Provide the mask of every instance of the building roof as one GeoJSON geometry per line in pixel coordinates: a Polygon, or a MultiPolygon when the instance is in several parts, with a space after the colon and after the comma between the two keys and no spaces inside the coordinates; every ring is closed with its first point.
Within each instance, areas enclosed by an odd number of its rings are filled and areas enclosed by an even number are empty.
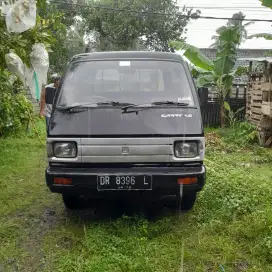
{"type": "Polygon", "coordinates": [[[259,57],[255,58],[238,58],[238,60],[254,61],[261,62],[265,62],[272,63],[272,57],[259,57]]]}
{"type": "Polygon", "coordinates": [[[72,59],[72,61],[96,60],[108,59],[107,60],[113,59],[111,60],[118,59],[116,60],[125,59],[130,59],[128,60],[137,59],[143,59],[164,60],[169,60],[183,62],[183,60],[180,54],[167,52],[162,52],[140,51],[112,51],[110,52],[100,52],[86,53],[75,55],[72,59]]]}

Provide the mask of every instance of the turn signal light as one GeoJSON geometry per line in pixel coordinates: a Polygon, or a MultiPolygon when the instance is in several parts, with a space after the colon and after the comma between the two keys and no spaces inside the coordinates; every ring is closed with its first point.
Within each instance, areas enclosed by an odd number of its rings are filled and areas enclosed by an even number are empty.
{"type": "Polygon", "coordinates": [[[188,177],[184,178],[179,178],[178,180],[178,184],[188,185],[192,184],[196,184],[197,182],[197,178],[195,177],[188,177]]]}
{"type": "Polygon", "coordinates": [[[71,185],[72,183],[72,179],[70,178],[64,178],[56,177],[55,179],[54,177],[54,182],[55,184],[66,185],[71,185]]]}

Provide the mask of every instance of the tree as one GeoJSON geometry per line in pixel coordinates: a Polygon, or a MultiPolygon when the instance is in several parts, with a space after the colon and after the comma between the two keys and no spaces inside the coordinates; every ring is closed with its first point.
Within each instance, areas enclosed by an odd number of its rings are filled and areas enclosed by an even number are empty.
{"type": "Polygon", "coordinates": [[[263,6],[267,7],[272,8],[272,0],[258,0],[261,1],[263,6]]]}
{"type": "MultiPolygon", "coordinates": [[[[62,73],[74,52],[75,54],[84,52],[85,46],[79,46],[79,34],[78,21],[76,15],[80,13],[80,9],[76,6],[59,3],[53,3],[48,4],[46,8],[46,12],[43,10],[39,10],[39,14],[48,22],[54,22],[48,25],[48,27],[54,36],[55,40],[50,49],[50,72],[55,73],[62,73]],[[79,47],[76,51],[75,48],[78,46],[79,47]]],[[[85,33],[80,33],[82,42],[85,33]]],[[[72,3],[72,0],[69,0],[65,2],[72,3]]]]}
{"type": "Polygon", "coordinates": [[[239,26],[230,26],[225,28],[221,33],[220,31],[219,41],[217,45],[217,51],[216,58],[213,62],[206,57],[195,47],[191,45],[181,42],[174,41],[170,43],[170,47],[171,46],[177,50],[185,50],[184,55],[192,64],[196,66],[198,74],[197,83],[198,87],[212,86],[216,86],[216,89],[220,105],[220,113],[221,127],[225,126],[226,117],[224,104],[227,98],[231,91],[234,77],[233,76],[233,67],[234,69],[237,53],[237,49],[240,44],[241,40],[241,34],[239,26]]]}
{"type": "Polygon", "coordinates": [[[169,51],[168,41],[172,40],[183,40],[183,36],[187,31],[186,27],[191,18],[197,19],[199,11],[193,12],[193,10],[184,8],[181,10],[177,4],[176,0],[141,0],[137,1],[131,0],[91,0],[90,5],[96,6],[83,9],[82,17],[85,21],[86,27],[86,33],[92,35],[95,39],[98,50],[133,50],[142,45],[148,49],[159,51],[169,51]]]}
{"type": "MultiPolygon", "coordinates": [[[[44,44],[48,50],[56,41],[55,37],[53,37],[55,33],[54,31],[60,27],[60,17],[53,15],[45,20],[45,19],[38,14],[37,13],[36,24],[33,28],[21,33],[9,33],[7,30],[4,16],[0,15],[0,106],[0,136],[6,135],[12,132],[17,131],[27,124],[31,116],[33,108],[31,102],[27,100],[23,92],[19,91],[22,89],[22,84],[18,80],[14,81],[12,76],[7,69],[5,58],[5,55],[10,52],[14,52],[22,59],[25,64],[30,65],[30,53],[34,44],[40,42],[44,44]]],[[[38,0],[37,3],[39,12],[46,9],[46,0],[38,0]]]]}
{"type": "MultiPolygon", "coordinates": [[[[270,33],[257,33],[259,34],[255,34],[248,37],[248,39],[257,38],[263,38],[267,40],[272,40],[272,34],[270,33]]],[[[262,3],[262,5],[268,7],[272,9],[272,0],[260,0],[262,3]]]]}
{"type": "Polygon", "coordinates": [[[246,27],[253,23],[254,22],[250,22],[243,24],[242,20],[243,21],[244,20],[246,16],[241,12],[239,12],[234,14],[233,14],[232,18],[228,20],[226,26],[219,27],[216,31],[216,35],[212,36],[212,40],[214,40],[214,43],[209,47],[214,48],[215,48],[218,46],[220,33],[223,31],[225,31],[228,27],[235,26],[239,27],[241,35],[240,37],[241,41],[242,42],[246,40],[248,36],[247,33],[246,27]]]}
{"type": "Polygon", "coordinates": [[[84,30],[84,26],[80,20],[73,20],[73,24],[71,26],[62,24],[64,27],[64,29],[58,28],[55,33],[55,35],[57,42],[52,45],[52,51],[50,54],[50,68],[52,72],[62,73],[67,65],[72,56],[76,54],[82,53],[85,51],[86,45],[84,38],[85,34],[84,30]]]}
{"type": "Polygon", "coordinates": [[[67,34],[67,38],[65,42],[65,47],[67,51],[69,59],[76,54],[83,53],[85,53],[84,52],[86,48],[85,34],[84,27],[85,29],[84,22],[80,19],[79,19],[74,22],[74,24],[68,29],[67,34]]]}
{"type": "MultiPolygon", "coordinates": [[[[11,51],[15,52],[26,64],[30,64],[29,55],[32,49],[33,43],[43,43],[49,51],[52,45],[57,41],[55,37],[55,31],[63,26],[61,23],[61,15],[57,14],[51,14],[50,12],[46,19],[37,14],[36,23],[35,27],[26,31],[22,33],[9,33],[6,28],[5,20],[4,16],[0,15],[0,68],[6,68],[5,59],[5,55],[11,51]]],[[[42,11],[46,9],[46,0],[37,1],[38,10],[42,11]]]]}

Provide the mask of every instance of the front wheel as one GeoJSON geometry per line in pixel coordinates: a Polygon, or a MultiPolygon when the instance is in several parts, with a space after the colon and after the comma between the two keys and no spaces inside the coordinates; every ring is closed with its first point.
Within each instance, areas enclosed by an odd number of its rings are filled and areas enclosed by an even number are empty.
{"type": "Polygon", "coordinates": [[[193,207],[195,203],[197,197],[197,193],[195,192],[188,192],[184,194],[183,195],[181,199],[179,195],[178,195],[170,200],[171,201],[167,202],[166,206],[171,209],[175,209],[179,212],[186,211],[190,211],[193,207]]]}
{"type": "Polygon", "coordinates": [[[181,210],[184,211],[190,211],[193,207],[195,203],[197,197],[197,193],[195,192],[189,192],[191,193],[187,193],[182,196],[181,203],[180,202],[180,198],[178,201],[179,206],[181,206],[181,210]]]}
{"type": "Polygon", "coordinates": [[[78,209],[82,208],[82,201],[79,197],[75,196],[72,196],[63,194],[62,196],[63,200],[63,202],[66,208],[72,210],[78,209]]]}

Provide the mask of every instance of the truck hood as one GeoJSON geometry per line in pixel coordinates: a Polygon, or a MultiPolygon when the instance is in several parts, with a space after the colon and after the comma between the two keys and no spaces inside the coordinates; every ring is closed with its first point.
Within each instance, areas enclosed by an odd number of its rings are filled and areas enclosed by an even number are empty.
{"type": "MultiPolygon", "coordinates": [[[[166,108],[151,108],[140,110],[137,115],[135,112],[122,114],[122,110],[119,108],[93,108],[85,111],[72,113],[55,110],[52,115],[50,127],[48,133],[49,137],[106,137],[131,136],[164,136],[179,135],[198,136],[203,135],[203,130],[201,114],[199,109],[185,108],[174,108],[168,107],[166,108]]],[[[127,111],[133,110],[132,108],[127,111]]]]}

